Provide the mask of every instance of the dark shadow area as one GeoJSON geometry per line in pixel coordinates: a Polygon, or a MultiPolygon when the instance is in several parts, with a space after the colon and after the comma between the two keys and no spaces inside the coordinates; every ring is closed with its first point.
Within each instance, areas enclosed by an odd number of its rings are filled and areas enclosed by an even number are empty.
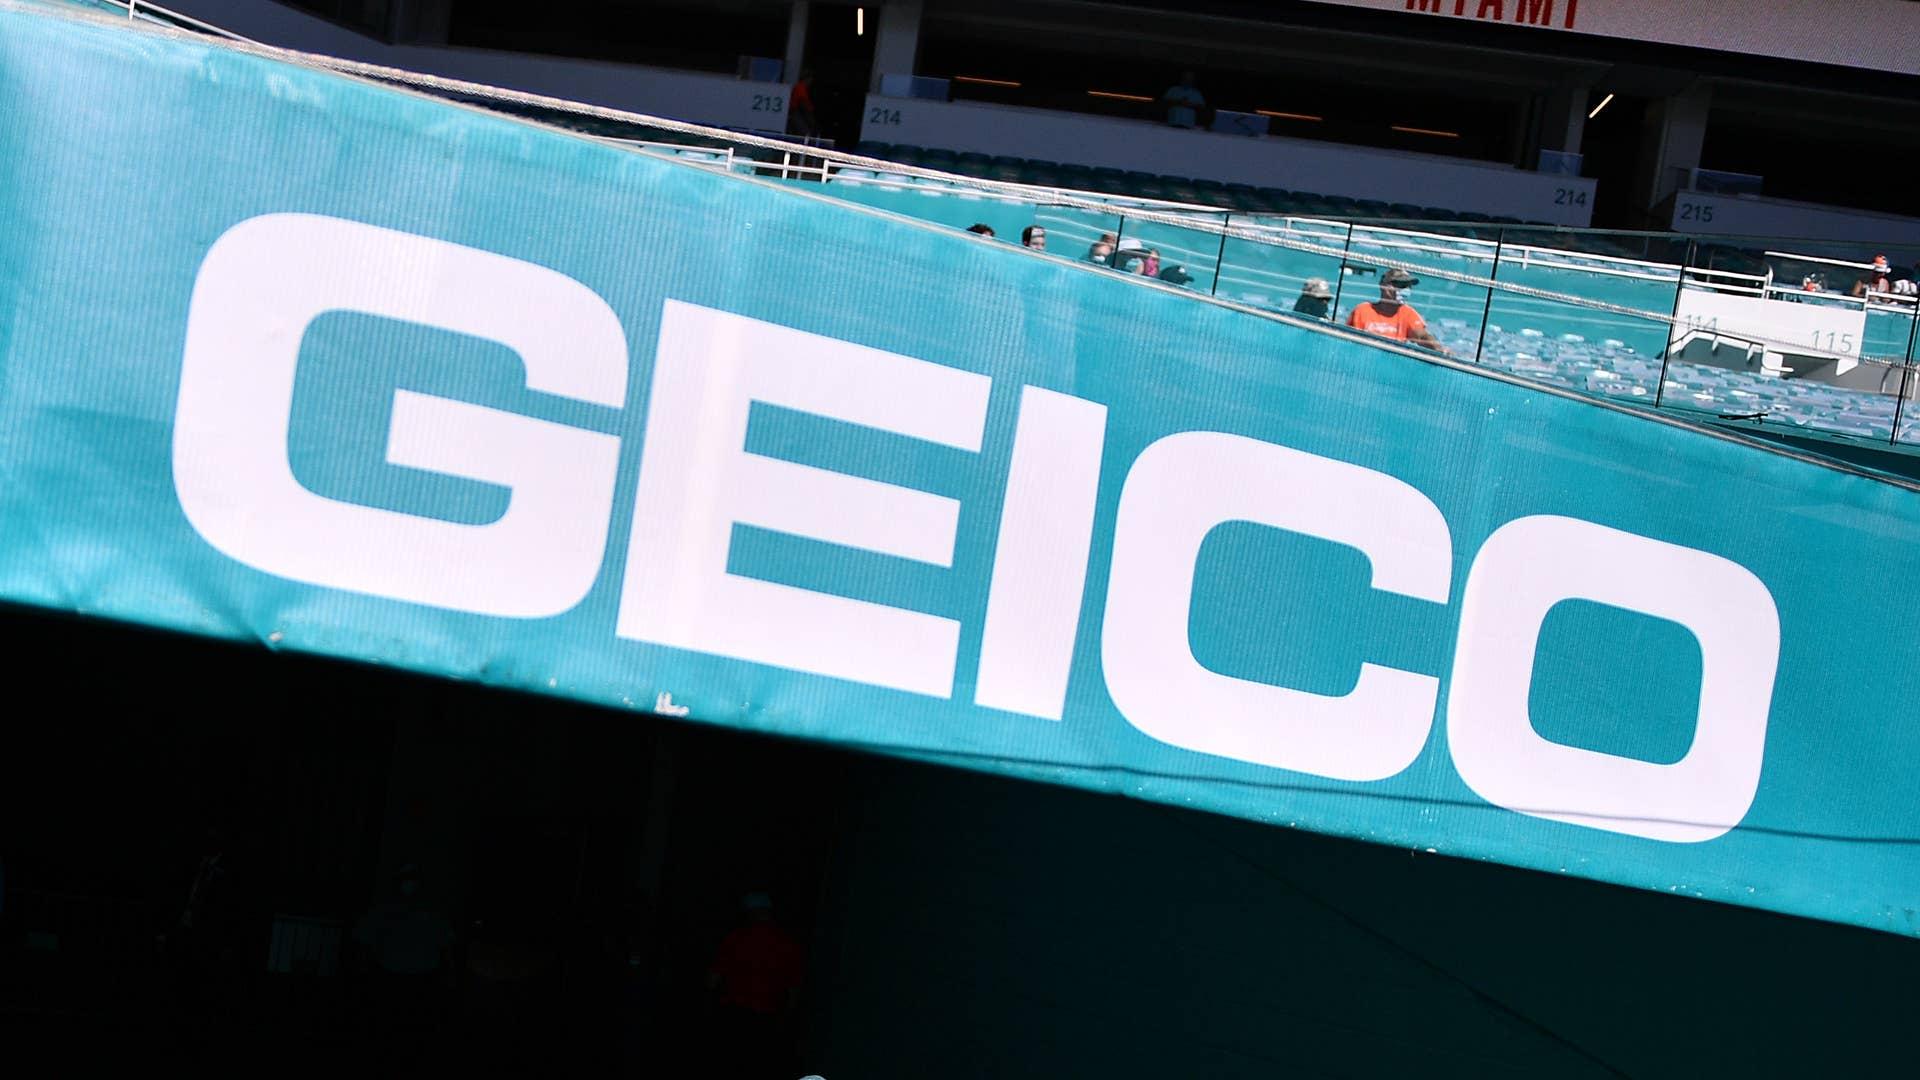
{"type": "Polygon", "coordinates": [[[0,808],[0,1033],[13,1061],[59,1062],[61,1076],[114,1068],[299,1076],[528,1075],[960,1080],[1070,1077],[1903,1075],[1920,941],[1694,900],[1320,836],[1297,830],[316,659],[0,607],[9,696],[0,808]]]}
{"type": "Polygon", "coordinates": [[[20,1060],[56,1060],[18,1050],[39,1045],[73,1066],[240,1063],[278,1075],[335,1072],[720,1076],[735,1050],[780,1060],[782,1075],[802,1075],[805,963],[835,838],[845,754],[370,668],[0,608],[0,642],[13,674],[3,781],[5,908],[0,913],[0,1021],[20,1060]],[[715,986],[715,958],[734,930],[781,927],[735,944],[715,986]]]}

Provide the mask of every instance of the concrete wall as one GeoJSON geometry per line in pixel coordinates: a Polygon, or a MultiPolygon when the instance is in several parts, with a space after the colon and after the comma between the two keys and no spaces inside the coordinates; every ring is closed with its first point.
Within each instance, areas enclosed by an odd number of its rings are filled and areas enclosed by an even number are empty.
{"type": "Polygon", "coordinates": [[[1864,245],[1859,261],[1866,261],[1879,252],[1865,250],[1876,245],[1920,245],[1920,219],[1795,201],[1751,196],[1714,194],[1681,191],[1673,197],[1671,227],[1678,232],[1709,235],[1815,239],[1825,241],[1854,241],[1864,245]]]}

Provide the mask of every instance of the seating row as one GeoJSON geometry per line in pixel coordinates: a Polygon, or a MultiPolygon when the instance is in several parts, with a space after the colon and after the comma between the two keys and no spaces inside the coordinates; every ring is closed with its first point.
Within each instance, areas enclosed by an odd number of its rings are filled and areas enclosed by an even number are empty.
{"type": "Polygon", "coordinates": [[[1449,221],[1496,224],[1525,224],[1520,219],[1356,198],[1335,194],[1299,192],[1276,188],[1049,161],[943,150],[865,141],[855,149],[861,155],[942,172],[1029,185],[1163,200],[1258,213],[1324,216],[1337,219],[1449,221]]]}

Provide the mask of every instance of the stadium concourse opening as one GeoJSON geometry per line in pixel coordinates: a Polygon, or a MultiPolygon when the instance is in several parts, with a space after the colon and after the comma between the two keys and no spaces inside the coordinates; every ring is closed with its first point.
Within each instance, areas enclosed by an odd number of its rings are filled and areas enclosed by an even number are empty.
{"type": "Polygon", "coordinates": [[[12,1059],[82,1067],[194,1065],[269,1074],[478,1072],[565,1075],[924,1077],[1391,1075],[1632,1076],[1894,1072],[1902,1060],[1920,943],[1889,935],[1325,837],[1136,802],[269,651],[5,608],[0,621],[13,691],[7,755],[0,997],[12,1059]]]}

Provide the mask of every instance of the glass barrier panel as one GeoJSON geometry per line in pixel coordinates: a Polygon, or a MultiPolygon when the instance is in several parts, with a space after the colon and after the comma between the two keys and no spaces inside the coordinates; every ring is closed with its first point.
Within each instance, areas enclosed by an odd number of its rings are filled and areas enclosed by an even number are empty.
{"type": "MultiPolygon", "coordinates": [[[[1914,331],[1914,285],[1899,288],[1893,275],[1875,270],[1873,254],[1862,254],[1858,245],[1742,238],[1719,238],[1698,245],[1683,274],[1660,400],[1661,406],[1792,429],[1882,443],[1892,442],[1914,331]]],[[[1913,251],[1882,266],[1912,265],[1913,251]]]]}
{"type": "MultiPolygon", "coordinates": [[[[1010,244],[1030,225],[1046,229],[1050,256],[1085,260],[1102,241],[1132,273],[1159,268],[1162,278],[1254,307],[1292,313],[1311,279],[1324,279],[1332,289],[1332,319],[1344,325],[1361,306],[1380,299],[1384,273],[1399,270],[1419,280],[1402,297],[1440,343],[1456,355],[1580,392],[1826,436],[1920,447],[1920,406],[1916,319],[1920,314],[1920,248],[1734,237],[1709,238],[1443,223],[1351,223],[1301,216],[1191,212],[1195,226],[1140,220],[1131,207],[1174,213],[1187,212],[1115,197],[1109,210],[1057,205],[1039,188],[1030,200],[924,178],[850,169],[833,172],[823,189],[841,198],[957,229],[985,223],[1010,244]],[[1238,227],[1223,240],[1214,224],[1223,220],[1238,227]]],[[[1393,309],[1374,306],[1367,318],[1393,323],[1393,309]]]]}
{"type": "Polygon", "coordinates": [[[1920,448],[1920,365],[1910,362],[1907,368],[1903,401],[1900,406],[1895,438],[1897,444],[1920,448]]]}
{"type": "Polygon", "coordinates": [[[1216,290],[1218,297],[1262,309],[1333,319],[1333,289],[1338,282],[1351,228],[1347,223],[1306,217],[1234,214],[1229,221],[1235,234],[1225,238],[1216,290]],[[1325,296],[1308,296],[1307,284],[1315,283],[1314,293],[1324,292],[1325,296]]]}
{"type": "Polygon", "coordinates": [[[1181,218],[1203,224],[1202,228],[1189,228],[1158,221],[1147,221],[1131,216],[1124,206],[1121,211],[1123,219],[1111,265],[1121,272],[1141,274],[1210,295],[1215,289],[1221,250],[1220,225],[1226,219],[1224,214],[1179,214],[1181,218]]]}
{"type": "Polygon", "coordinates": [[[1509,227],[1504,230],[1493,277],[1502,286],[1493,289],[1480,354],[1481,362],[1519,375],[1579,391],[1651,407],[1659,397],[1662,361],[1688,243],[1684,239],[1509,227]]]}
{"type": "Polygon", "coordinates": [[[1497,248],[1496,233],[1465,225],[1420,223],[1417,227],[1354,225],[1340,283],[1336,283],[1337,301],[1336,316],[1343,325],[1352,325],[1356,318],[1375,327],[1371,332],[1404,339],[1409,322],[1420,323],[1449,351],[1463,360],[1475,358],[1489,301],[1488,287],[1434,274],[1432,270],[1482,281],[1490,276],[1497,248]],[[1404,272],[1416,282],[1410,288],[1398,288],[1399,306],[1386,302],[1382,287],[1392,271],[1404,272]]]}
{"type": "MultiPolygon", "coordinates": [[[[1042,203],[1034,209],[1033,223],[1047,229],[1047,254],[1074,260],[1088,260],[1092,257],[1095,244],[1104,240],[1109,247],[1117,240],[1121,225],[1119,213],[1105,213],[1082,208],[1042,203]]],[[[1013,240],[1019,241],[1017,232],[1013,240]]]]}
{"type": "MultiPolygon", "coordinates": [[[[1036,204],[1021,199],[943,184],[918,182],[898,177],[840,178],[837,174],[824,185],[825,193],[848,201],[963,230],[980,223],[993,229],[996,238],[1018,244],[1023,228],[1036,223],[1036,204]]],[[[808,184],[807,190],[819,193],[823,185],[801,181],[790,182],[808,184]]]]}
{"type": "MultiPolygon", "coordinates": [[[[1900,401],[1896,403],[1896,418],[1893,441],[1897,445],[1920,447],[1920,312],[1916,312],[1916,324],[1909,340],[1900,401]]],[[[1920,267],[1916,267],[1916,280],[1920,280],[1920,267]]]]}

